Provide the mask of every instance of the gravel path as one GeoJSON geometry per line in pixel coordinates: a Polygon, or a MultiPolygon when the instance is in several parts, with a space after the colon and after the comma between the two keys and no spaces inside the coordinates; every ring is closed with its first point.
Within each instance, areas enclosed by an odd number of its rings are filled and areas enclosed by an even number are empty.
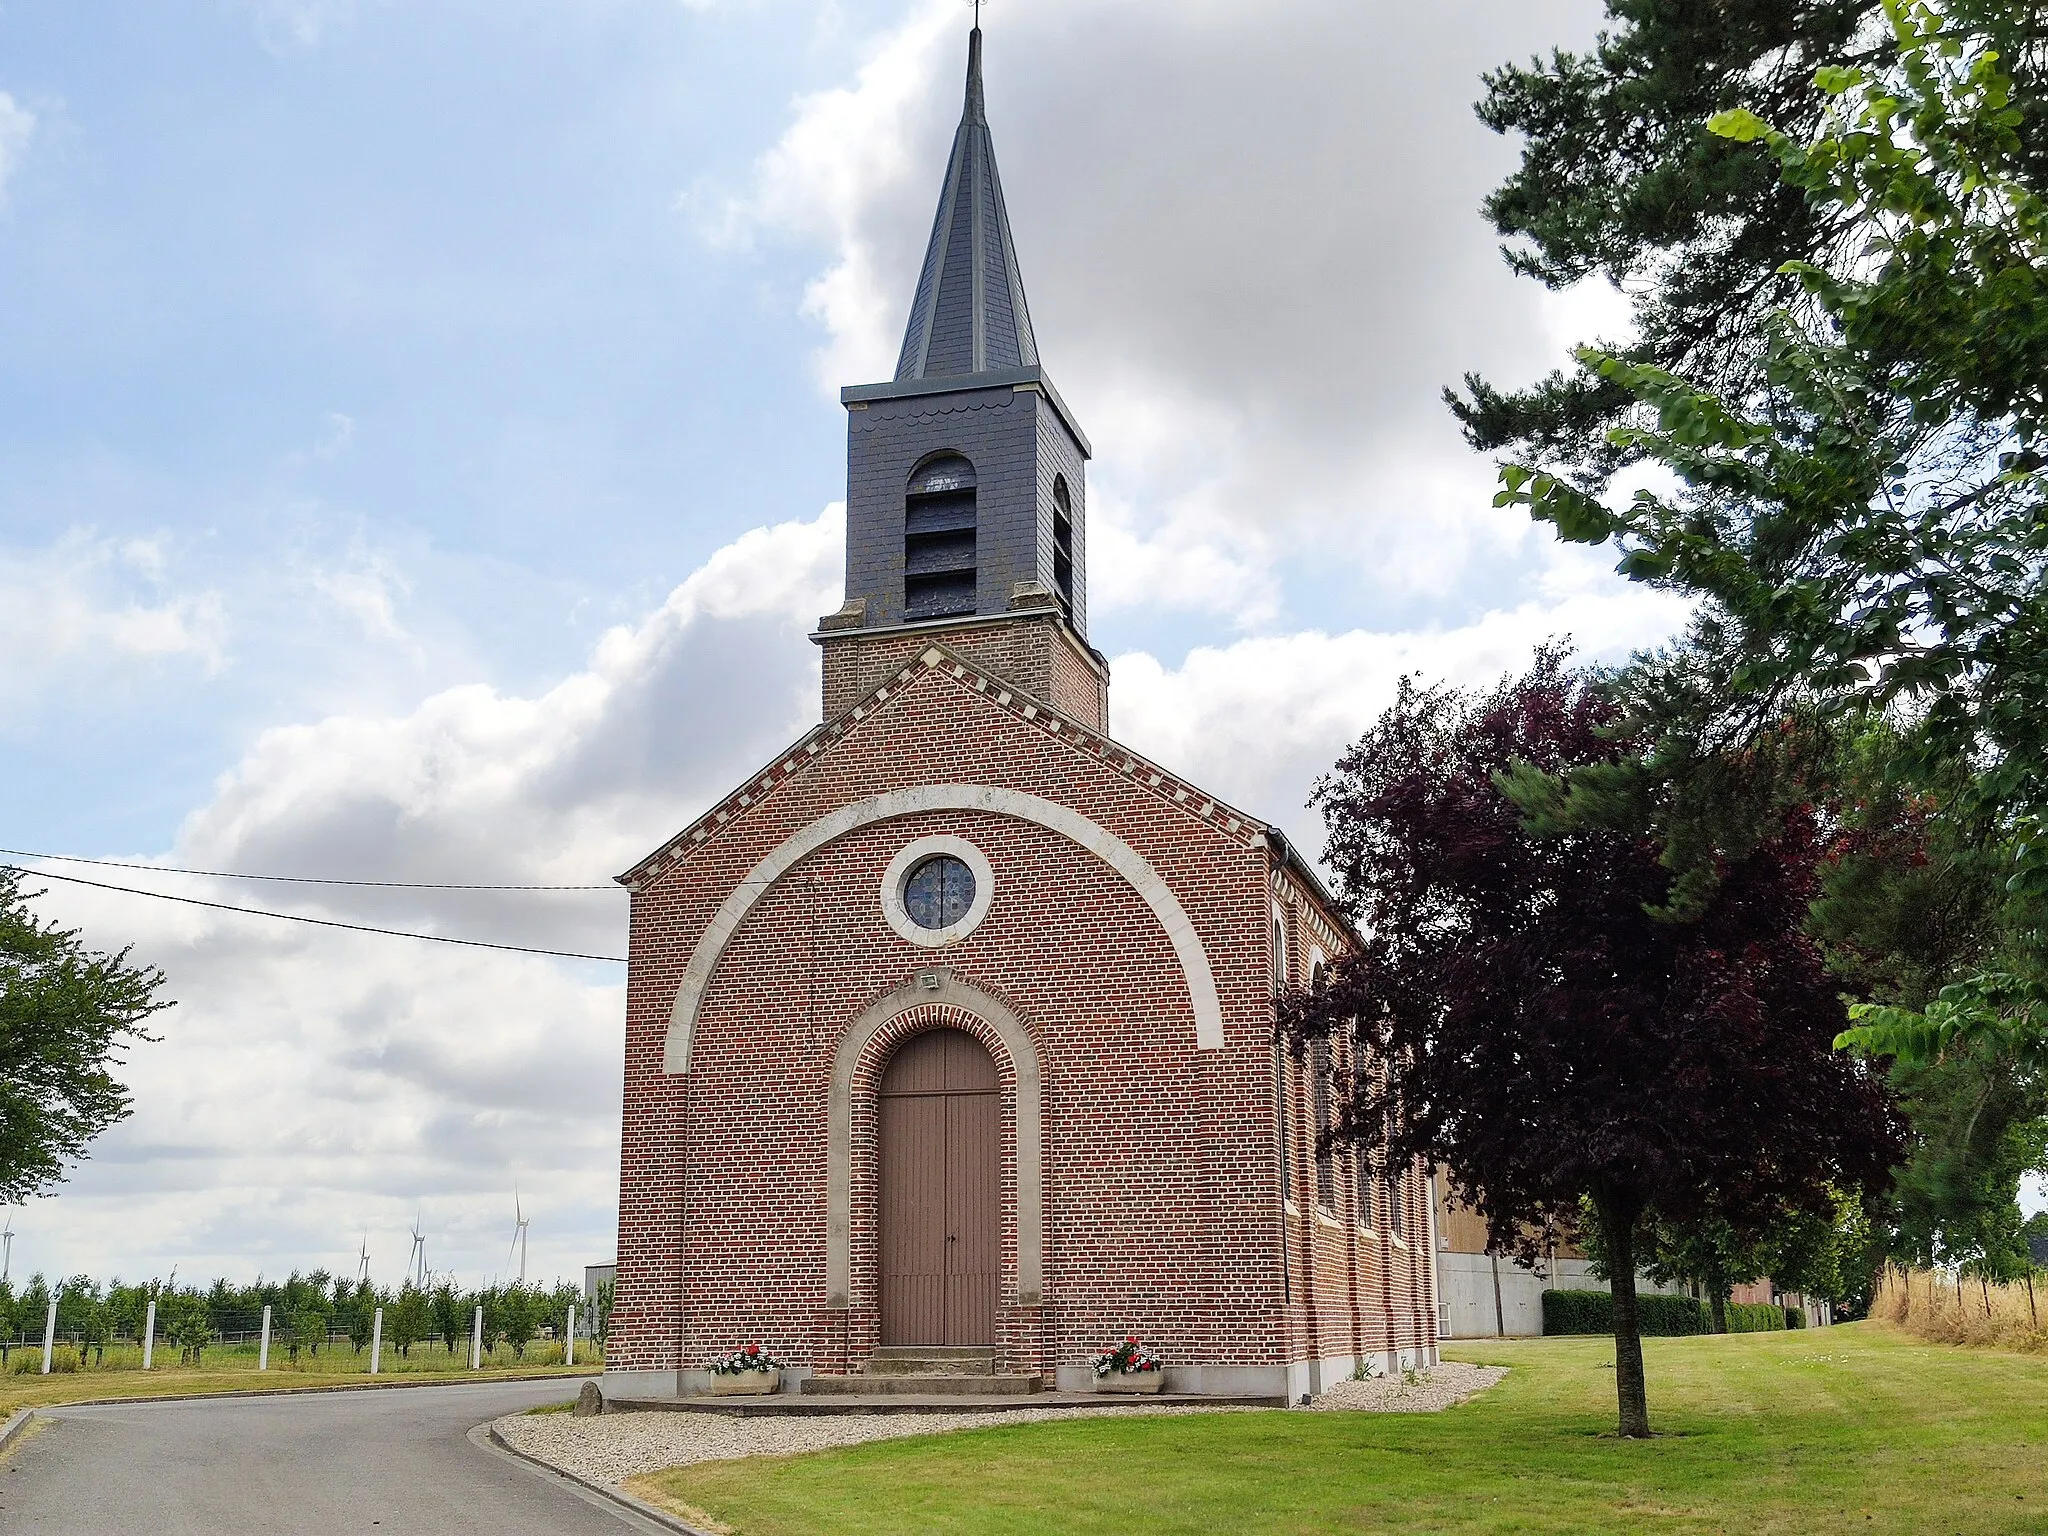
{"type": "MultiPolygon", "coordinates": [[[[515,1415],[497,1420],[494,1427],[515,1449],[574,1476],[607,1486],[671,1466],[760,1455],[792,1454],[886,1439],[1012,1424],[1024,1424],[1103,1415],[1156,1415],[1256,1411],[1243,1408],[1133,1406],[1113,1409],[1046,1408],[1015,1411],[745,1418],[699,1413],[634,1412],[579,1419],[566,1414],[515,1415]]],[[[1438,1412],[1496,1383],[1507,1369],[1446,1362],[1422,1373],[1418,1386],[1408,1386],[1400,1379],[1340,1383],[1314,1401],[1314,1409],[1392,1412],[1438,1412]]]]}
{"type": "Polygon", "coordinates": [[[1344,1381],[1328,1389],[1310,1405],[1312,1410],[1340,1410],[1382,1412],[1440,1412],[1498,1383],[1507,1373],[1507,1367],[1483,1367],[1457,1362],[1443,1362],[1416,1372],[1416,1384],[1410,1386],[1400,1375],[1363,1381],[1344,1381]]]}
{"type": "Polygon", "coordinates": [[[1191,1407],[1135,1407],[1110,1409],[1053,1408],[1004,1411],[743,1418],[703,1413],[633,1412],[578,1419],[566,1414],[516,1415],[497,1420],[494,1427],[517,1450],[587,1481],[612,1485],[663,1468],[699,1462],[806,1452],[887,1439],[1004,1425],[1110,1415],[1203,1413],[1253,1410],[1191,1407]]]}

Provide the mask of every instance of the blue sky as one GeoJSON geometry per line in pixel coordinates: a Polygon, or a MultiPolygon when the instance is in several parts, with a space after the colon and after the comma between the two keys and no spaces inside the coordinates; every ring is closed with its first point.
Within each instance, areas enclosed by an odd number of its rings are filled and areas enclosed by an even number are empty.
{"type": "MultiPolygon", "coordinates": [[[[888,375],[959,103],[965,0],[189,0],[0,0],[0,845],[178,864],[389,879],[600,882],[674,830],[816,716],[812,620],[836,606],[845,430],[835,388],[888,375]]],[[[1476,682],[1565,631],[1604,657],[1665,637],[1682,615],[1490,506],[1491,470],[1462,447],[1436,393],[1470,367],[1511,383],[1557,365],[1569,343],[1621,323],[1613,294],[1548,295],[1507,275],[1475,207],[1513,155],[1470,116],[1481,68],[1592,33],[1591,1],[995,0],[987,12],[989,109],[1042,355],[1091,436],[1092,640],[1113,658],[1112,729],[1315,845],[1307,789],[1409,669],[1476,682]]],[[[503,1271],[515,1179],[533,1213],[534,1271],[551,1276],[610,1255],[616,1184],[619,987],[606,968],[349,938],[61,887],[44,906],[167,970],[179,1006],[131,1066],[138,1110],[59,1193],[15,1214],[17,1267],[240,1273],[396,1253],[422,1210],[435,1264],[476,1280],[503,1271]]],[[[304,913],[609,953],[620,943],[621,900],[265,892],[304,913]]],[[[250,892],[166,874],[136,881],[217,900],[250,892]]]]}

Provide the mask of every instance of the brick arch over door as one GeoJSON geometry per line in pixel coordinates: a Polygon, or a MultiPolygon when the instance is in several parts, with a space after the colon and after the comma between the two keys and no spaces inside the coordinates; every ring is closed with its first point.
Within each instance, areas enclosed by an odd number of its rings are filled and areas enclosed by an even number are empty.
{"type": "Polygon", "coordinates": [[[914,982],[882,998],[843,1033],[835,1050],[828,1100],[827,1231],[827,1306],[845,1308],[851,1296],[854,1168],[853,1113],[857,1091],[872,1092],[882,1064],[903,1036],[930,1023],[965,1029],[982,1041],[995,1059],[1003,1092],[1013,1102],[1018,1306],[1039,1305],[1042,1290],[1044,1185],[1042,1068],[1036,1044],[1018,1016],[1000,1000],[944,971],[935,972],[937,987],[914,982]]]}
{"type": "Polygon", "coordinates": [[[1209,959],[1189,916],[1163,878],[1144,857],[1112,832],[1072,808],[1020,791],[995,786],[929,785],[883,793],[845,806],[798,831],[750,870],[719,908],[693,950],[673,1005],[665,1044],[663,1072],[687,1074],[699,1006],[717,962],[740,923],[777,880],[807,856],[848,833],[875,822],[925,812],[951,810],[979,811],[1028,822],[1058,833],[1106,862],[1151,909],[1176,952],[1188,989],[1198,1049],[1220,1049],[1224,1043],[1220,1004],[1209,959]]]}

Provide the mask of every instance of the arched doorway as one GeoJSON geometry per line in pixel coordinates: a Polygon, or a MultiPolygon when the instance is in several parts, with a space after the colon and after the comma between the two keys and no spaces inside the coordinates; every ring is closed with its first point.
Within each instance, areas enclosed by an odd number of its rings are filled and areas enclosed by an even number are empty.
{"type": "Polygon", "coordinates": [[[879,1227],[882,1343],[886,1345],[990,1345],[995,1343],[1000,1244],[1000,1105],[997,1069],[987,1050],[972,1036],[958,1029],[939,1029],[913,1036],[894,1053],[879,1086],[879,1227]]]}

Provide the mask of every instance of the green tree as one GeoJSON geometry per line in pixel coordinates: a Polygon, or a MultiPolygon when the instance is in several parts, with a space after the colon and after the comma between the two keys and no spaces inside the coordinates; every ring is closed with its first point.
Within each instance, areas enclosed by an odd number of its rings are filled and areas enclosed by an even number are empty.
{"type": "Polygon", "coordinates": [[[131,1043],[151,1040],[145,1021],[171,1003],[156,996],[164,983],[162,972],[129,964],[127,950],[112,954],[88,950],[77,932],[39,921],[30,911],[18,869],[0,864],[0,1204],[17,1204],[62,1179],[66,1162],[82,1159],[95,1136],[130,1113],[130,1095],[114,1075],[131,1043]]]}
{"type": "MultiPolygon", "coordinates": [[[[1593,48],[1505,66],[1487,76],[1478,114],[1492,129],[1523,140],[1520,165],[1484,204],[1513,269],[1559,290],[1596,277],[1631,295],[1635,338],[1617,354],[1746,397],[1754,393],[1770,338],[1762,320],[1777,308],[1801,308],[1807,296],[1791,263],[1823,261],[1858,249],[1855,222],[1840,205],[1813,198],[1707,125],[1717,113],[1745,107],[1800,139],[1819,133],[1827,103],[1810,88],[1819,69],[1882,68],[1894,55],[1878,0],[1606,0],[1610,24],[1593,48]]],[[[1554,374],[1532,388],[1506,392],[1468,374],[1463,394],[1446,394],[1475,447],[1554,465],[1590,491],[1634,453],[1607,433],[1635,412],[1637,397],[1614,380],[1582,372],[1554,374]]],[[[2042,8],[2032,0],[1961,0],[1947,8],[1957,24],[1991,37],[2019,80],[2018,166],[2033,187],[2048,185],[2048,120],[2039,86],[2048,69],[2042,8]]]]}
{"type": "Polygon", "coordinates": [[[448,1352],[453,1354],[458,1346],[458,1340],[467,1335],[469,1314],[464,1298],[449,1281],[443,1280],[435,1285],[431,1293],[430,1308],[435,1331],[439,1333],[448,1352]]]}
{"type": "Polygon", "coordinates": [[[1569,541],[1619,544],[1622,573],[1702,600],[1693,649],[1708,676],[1665,729],[1667,761],[1749,749],[1793,707],[1829,714],[1907,712],[1922,761],[1903,765],[1927,777],[1956,762],[1977,766],[1970,790],[2009,832],[2021,887],[2048,890],[2048,578],[2048,208],[2030,180],[2040,155],[2020,134],[2041,119],[2018,99],[2005,61],[1964,0],[1883,0],[1890,41],[1868,64],[1823,67],[1815,76],[1821,123],[1808,135],[1781,130],[1744,107],[1718,113],[1707,128],[1732,147],[1745,148],[1839,224],[1842,239],[1829,256],[1786,264],[1805,304],[1754,316],[1764,343],[1741,389],[1594,347],[1579,352],[1584,375],[1634,401],[1639,413],[1608,432],[1613,448],[1670,470],[1677,490],[1642,490],[1618,510],[1570,478],[1569,466],[1506,465],[1499,503],[1524,505],[1569,541]]]}
{"type": "Polygon", "coordinates": [[[168,1291],[159,1299],[159,1324],[167,1338],[179,1347],[179,1363],[197,1367],[203,1364],[203,1349],[216,1336],[207,1299],[195,1290],[168,1291]]]}
{"type": "Polygon", "coordinates": [[[428,1335],[432,1321],[430,1298],[408,1280],[393,1299],[386,1313],[386,1336],[399,1354],[408,1357],[411,1346],[428,1335]]]}
{"type": "Polygon", "coordinates": [[[328,1339],[330,1327],[329,1313],[322,1307],[310,1301],[304,1301],[293,1308],[286,1316],[286,1341],[290,1360],[296,1364],[301,1348],[306,1350],[316,1358],[320,1347],[328,1339]]]}
{"type": "Polygon", "coordinates": [[[523,1360],[525,1347],[533,1338],[539,1327],[542,1298],[537,1292],[518,1282],[505,1286],[499,1296],[499,1323],[504,1338],[513,1345],[516,1358],[523,1360]]]}

